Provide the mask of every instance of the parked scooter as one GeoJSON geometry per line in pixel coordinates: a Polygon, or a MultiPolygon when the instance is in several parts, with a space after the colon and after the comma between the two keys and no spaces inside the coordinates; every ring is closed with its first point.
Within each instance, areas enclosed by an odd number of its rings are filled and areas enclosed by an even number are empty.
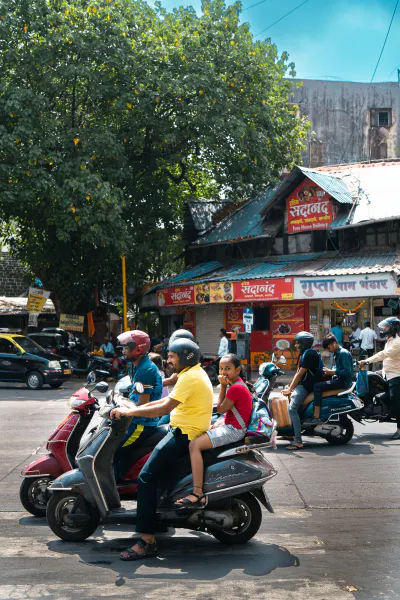
{"type": "Polygon", "coordinates": [[[91,371],[98,370],[102,370],[107,371],[107,376],[111,376],[111,363],[110,359],[99,356],[94,355],[86,350],[82,350],[74,359],[70,359],[73,367],[73,371],[74,375],[83,376],[87,376],[91,371]]]}
{"type": "MultiPolygon", "coordinates": [[[[266,460],[259,450],[268,447],[269,443],[249,447],[241,441],[231,445],[204,452],[205,468],[205,490],[208,505],[204,508],[175,508],[174,503],[192,490],[192,480],[189,455],[173,464],[161,484],[157,515],[159,525],[206,531],[223,543],[243,543],[249,540],[257,533],[262,521],[261,503],[271,512],[274,512],[263,488],[264,484],[276,474],[274,467],[266,460]]],[[[113,468],[114,454],[132,419],[110,420],[109,415],[116,402],[100,409],[103,420],[88,442],[80,448],[76,460],[78,468],[64,474],[51,483],[49,490],[51,495],[47,508],[47,518],[52,531],[64,541],[83,541],[93,534],[100,523],[127,523],[134,525],[136,521],[136,510],[121,510],[122,491],[116,484],[113,468]]],[[[161,434],[163,427],[156,428],[161,434]]]]}
{"type": "Polygon", "coordinates": [[[25,467],[21,473],[23,480],[20,487],[20,500],[25,509],[33,515],[41,517],[45,516],[48,497],[47,489],[50,482],[57,477],[75,466],[75,458],[81,439],[93,416],[99,408],[98,400],[91,394],[95,388],[100,392],[105,393],[109,386],[104,382],[95,383],[97,379],[108,375],[106,371],[96,371],[89,374],[86,386],[79,389],[72,395],[69,401],[70,413],[57,427],[49,437],[46,447],[49,453],[37,459],[25,467]]]}
{"type": "Polygon", "coordinates": [[[259,377],[253,385],[255,392],[260,400],[267,402],[271,393],[275,387],[278,377],[285,374],[278,366],[279,364],[286,365],[286,358],[282,355],[279,359],[272,355],[272,362],[264,362],[259,367],[259,377]]]}

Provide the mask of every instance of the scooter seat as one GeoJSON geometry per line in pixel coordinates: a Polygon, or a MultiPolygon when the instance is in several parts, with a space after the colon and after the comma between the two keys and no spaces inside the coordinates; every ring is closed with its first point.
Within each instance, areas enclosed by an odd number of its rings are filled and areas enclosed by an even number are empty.
{"type": "MultiPolygon", "coordinates": [[[[328,391],[330,390],[322,392],[322,397],[329,397],[338,395],[340,393],[347,391],[348,388],[344,388],[343,389],[339,389],[328,391]]],[[[308,406],[314,400],[314,396],[313,392],[310,392],[305,398],[302,404],[302,407],[308,406]]]]}

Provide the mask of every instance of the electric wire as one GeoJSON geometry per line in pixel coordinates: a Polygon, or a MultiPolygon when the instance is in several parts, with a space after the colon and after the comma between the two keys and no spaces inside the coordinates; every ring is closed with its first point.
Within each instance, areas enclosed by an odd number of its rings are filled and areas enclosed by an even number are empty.
{"type": "Polygon", "coordinates": [[[243,12],[252,8],[261,4],[265,3],[268,0],[260,0],[260,1],[251,5],[247,7],[242,9],[242,13],[243,12]]]}
{"type": "Polygon", "coordinates": [[[253,37],[257,37],[281,21],[294,12],[309,1],[310,0],[305,0],[300,4],[298,5],[290,11],[271,24],[269,25],[253,37]]]}

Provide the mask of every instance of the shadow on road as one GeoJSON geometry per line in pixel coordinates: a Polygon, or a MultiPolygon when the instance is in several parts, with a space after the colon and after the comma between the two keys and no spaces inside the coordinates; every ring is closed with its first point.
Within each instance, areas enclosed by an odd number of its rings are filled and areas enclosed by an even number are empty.
{"type": "Polygon", "coordinates": [[[348,445],[339,446],[335,446],[327,444],[314,442],[308,442],[304,440],[304,448],[294,451],[287,451],[285,447],[286,445],[281,444],[277,446],[277,450],[275,452],[279,454],[285,454],[286,456],[293,455],[300,458],[304,452],[304,456],[311,454],[321,457],[326,457],[340,455],[373,455],[373,444],[376,442],[366,443],[359,443],[358,441],[348,445]]]}
{"type": "Polygon", "coordinates": [[[142,578],[147,580],[168,579],[191,579],[209,581],[219,579],[226,576],[233,570],[238,570],[245,574],[255,577],[266,576],[277,568],[296,567],[300,566],[300,561],[285,548],[276,544],[268,544],[254,540],[249,544],[234,546],[229,546],[221,544],[208,535],[200,532],[191,532],[191,535],[169,537],[165,535],[158,536],[159,552],[158,558],[134,562],[124,562],[119,559],[119,553],[133,545],[132,537],[98,540],[90,540],[77,544],[54,541],[48,542],[49,550],[66,555],[78,555],[83,563],[114,571],[116,578],[116,585],[123,585],[125,579],[137,579],[142,578]],[[145,571],[137,572],[142,566],[146,567],[145,571]]]}

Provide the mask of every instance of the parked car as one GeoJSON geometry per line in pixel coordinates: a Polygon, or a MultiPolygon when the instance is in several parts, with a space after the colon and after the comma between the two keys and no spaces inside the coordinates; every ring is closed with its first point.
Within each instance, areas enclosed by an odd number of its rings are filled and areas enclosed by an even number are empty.
{"type": "Polygon", "coordinates": [[[48,384],[53,388],[58,388],[67,380],[72,376],[72,366],[69,360],[47,351],[34,341],[28,337],[17,334],[0,334],[0,381],[5,382],[25,382],[28,388],[32,390],[40,390],[44,384],[48,384]]]}
{"type": "MultiPolygon", "coordinates": [[[[56,333],[47,333],[39,332],[37,333],[28,333],[27,337],[35,342],[43,348],[48,351],[54,351],[61,356],[65,356],[64,353],[65,351],[69,351],[72,358],[73,354],[69,347],[65,342],[60,334],[56,333]]],[[[67,353],[66,358],[69,357],[67,353]]]]}

